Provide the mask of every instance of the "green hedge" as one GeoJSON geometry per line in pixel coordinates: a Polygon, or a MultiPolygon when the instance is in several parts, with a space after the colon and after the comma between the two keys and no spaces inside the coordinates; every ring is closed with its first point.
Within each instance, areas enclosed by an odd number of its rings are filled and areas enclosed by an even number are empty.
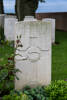
{"type": "Polygon", "coordinates": [[[6,64],[2,66],[0,64],[0,95],[1,97],[7,94],[9,94],[12,89],[14,89],[14,81],[15,77],[18,79],[17,75],[16,77],[16,72],[19,72],[19,70],[15,68],[14,67],[14,57],[12,56],[8,58],[8,63],[6,63],[6,64]]]}
{"type": "Polygon", "coordinates": [[[51,82],[51,84],[45,87],[46,86],[39,86],[35,88],[31,88],[28,86],[23,89],[24,90],[17,91],[15,90],[10,92],[10,94],[3,97],[3,100],[67,100],[67,81],[62,80],[58,80],[58,81],[51,82]]]}
{"type": "Polygon", "coordinates": [[[28,96],[25,94],[24,94],[20,91],[11,91],[9,95],[5,95],[2,99],[3,100],[29,100],[28,96]]]}
{"type": "Polygon", "coordinates": [[[61,80],[57,80],[59,81],[55,81],[50,84],[50,85],[45,88],[47,95],[49,98],[49,100],[67,100],[67,81],[61,80]]]}

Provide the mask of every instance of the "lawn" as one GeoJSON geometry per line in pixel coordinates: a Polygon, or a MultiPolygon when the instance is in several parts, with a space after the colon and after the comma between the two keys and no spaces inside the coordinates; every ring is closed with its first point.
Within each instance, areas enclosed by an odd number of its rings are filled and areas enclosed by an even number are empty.
{"type": "Polygon", "coordinates": [[[52,50],[52,80],[59,80],[60,78],[60,80],[64,79],[62,80],[66,79],[67,81],[67,32],[60,31],[56,31],[56,42],[60,42],[59,43],[58,45],[53,45],[52,50]]]}
{"type": "MultiPolygon", "coordinates": [[[[56,45],[56,44],[52,46],[52,80],[65,79],[67,79],[67,32],[60,31],[56,31],[56,42],[58,42],[60,43],[56,45]]],[[[3,65],[8,62],[8,57],[12,55],[14,51],[14,49],[10,46],[6,44],[2,45],[0,45],[0,65],[3,65]]]]}

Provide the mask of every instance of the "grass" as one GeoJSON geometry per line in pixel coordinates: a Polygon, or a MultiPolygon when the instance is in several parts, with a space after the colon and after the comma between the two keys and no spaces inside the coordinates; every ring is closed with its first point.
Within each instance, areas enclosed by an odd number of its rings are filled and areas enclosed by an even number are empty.
{"type": "MultiPolygon", "coordinates": [[[[59,45],[53,45],[52,48],[52,80],[57,80],[62,79],[60,80],[64,79],[62,80],[67,79],[67,32],[60,31],[56,31],[56,41],[60,43],[59,45]]],[[[13,52],[13,48],[11,46],[4,44],[5,45],[0,45],[0,65],[3,65],[8,62],[8,58],[13,52]]]]}
{"type": "Polygon", "coordinates": [[[59,43],[58,45],[53,45],[52,50],[52,80],[59,80],[60,78],[60,80],[64,79],[62,80],[67,79],[67,32],[60,31],[56,31],[56,42],[60,42],[59,43]]]}

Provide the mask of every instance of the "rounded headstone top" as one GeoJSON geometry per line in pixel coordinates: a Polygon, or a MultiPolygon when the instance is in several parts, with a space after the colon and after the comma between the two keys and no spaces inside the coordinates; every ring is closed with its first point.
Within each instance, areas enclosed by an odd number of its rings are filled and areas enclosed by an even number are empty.
{"type": "Polygon", "coordinates": [[[5,15],[5,18],[18,18],[16,16],[10,15],[5,15]]]}
{"type": "Polygon", "coordinates": [[[38,20],[33,17],[35,16],[25,16],[24,21],[36,21],[38,20]]]}
{"type": "Polygon", "coordinates": [[[41,20],[44,21],[53,21],[54,20],[55,22],[55,19],[51,18],[45,18],[41,20]]]}
{"type": "Polygon", "coordinates": [[[0,16],[5,16],[5,14],[0,14],[0,16]]]}
{"type": "Polygon", "coordinates": [[[34,16],[25,16],[25,18],[34,18],[34,16]]]}

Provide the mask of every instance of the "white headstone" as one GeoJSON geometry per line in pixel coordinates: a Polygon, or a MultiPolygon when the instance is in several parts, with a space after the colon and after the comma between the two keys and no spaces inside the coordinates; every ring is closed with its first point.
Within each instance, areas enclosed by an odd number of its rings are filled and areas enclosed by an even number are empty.
{"type": "Polygon", "coordinates": [[[43,21],[20,21],[22,22],[17,22],[15,28],[15,48],[16,46],[17,48],[16,52],[15,61],[15,67],[19,69],[22,72],[18,72],[17,75],[19,78],[19,80],[15,79],[15,89],[21,89],[25,86],[28,85],[32,86],[41,85],[48,85],[50,83],[51,79],[51,22],[43,21]],[[22,43],[23,47],[17,47],[17,46],[21,45],[22,43]],[[17,45],[17,41],[20,40],[20,41],[17,45]],[[20,37],[21,35],[21,39],[20,37]]]}
{"type": "Polygon", "coordinates": [[[4,19],[5,15],[4,14],[0,14],[0,27],[4,28],[4,19]]]}
{"type": "Polygon", "coordinates": [[[6,40],[12,41],[13,39],[14,41],[14,39],[15,34],[14,36],[15,32],[14,34],[15,30],[15,24],[17,21],[17,19],[16,18],[12,16],[10,17],[11,16],[7,16],[5,17],[4,28],[4,32],[6,40]]]}
{"type": "Polygon", "coordinates": [[[52,23],[52,35],[51,33],[52,37],[52,43],[55,43],[55,19],[49,18],[44,18],[43,21],[47,21],[52,23]]]}
{"type": "Polygon", "coordinates": [[[33,17],[35,16],[25,16],[24,21],[36,21],[38,20],[33,17]]]}
{"type": "Polygon", "coordinates": [[[5,18],[18,18],[14,15],[5,15],[5,18]]]}

